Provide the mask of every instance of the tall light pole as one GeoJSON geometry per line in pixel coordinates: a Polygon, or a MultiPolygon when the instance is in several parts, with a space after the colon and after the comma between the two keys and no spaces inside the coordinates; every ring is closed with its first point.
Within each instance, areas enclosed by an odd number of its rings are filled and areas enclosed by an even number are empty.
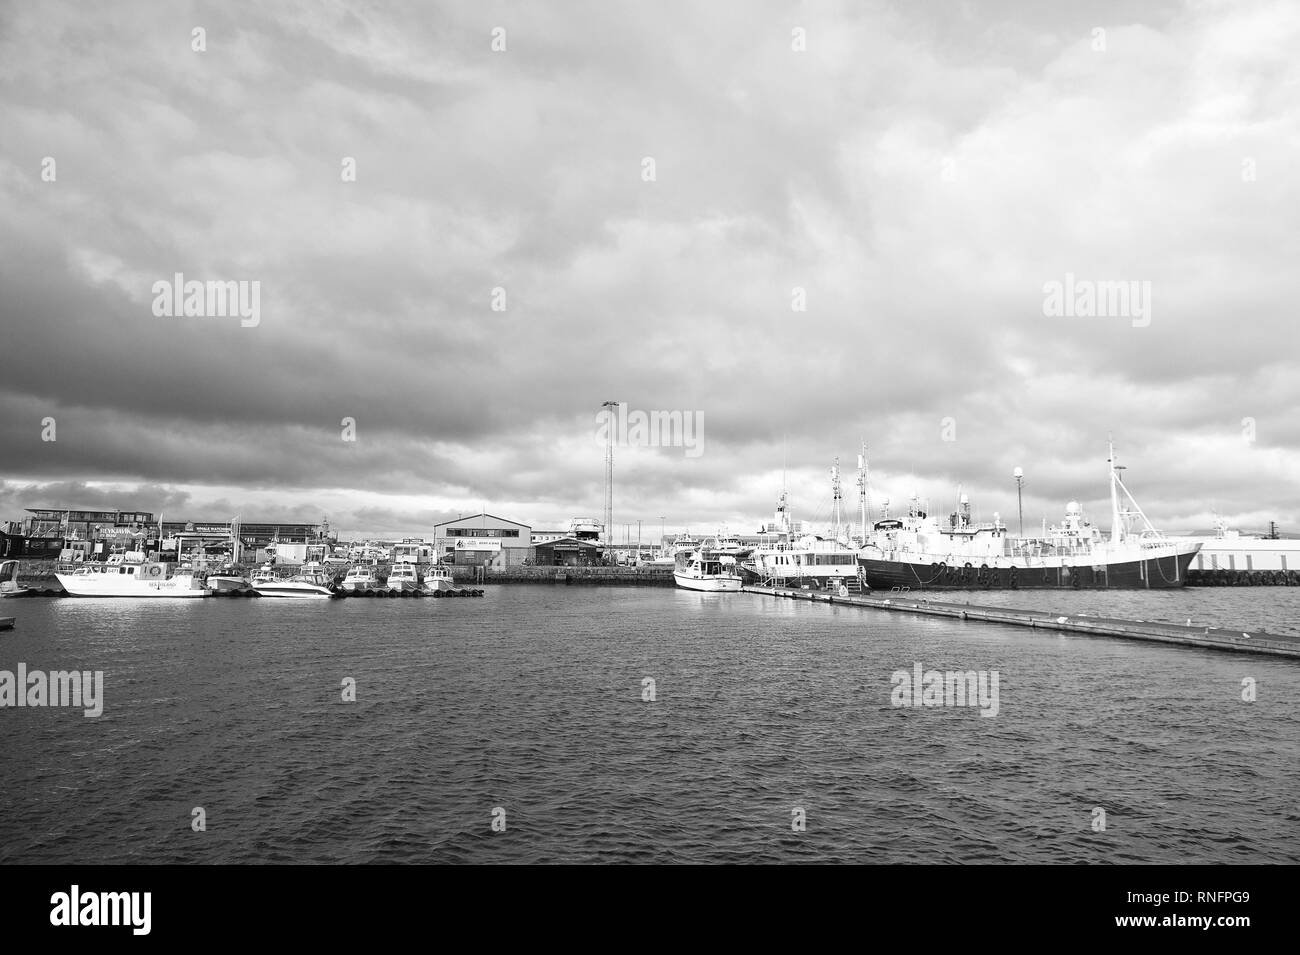
{"type": "Polygon", "coordinates": [[[606,550],[605,555],[607,560],[612,557],[614,540],[612,519],[613,505],[614,438],[620,405],[619,401],[606,401],[601,405],[607,416],[607,430],[605,475],[604,526],[606,550]]]}
{"type": "Polygon", "coordinates": [[[661,539],[660,554],[662,555],[666,547],[664,540],[666,537],[666,517],[661,514],[661,539]]]}
{"type": "Polygon", "coordinates": [[[1019,517],[1019,536],[1023,539],[1023,511],[1022,492],[1024,473],[1022,467],[1015,467],[1013,471],[1013,476],[1017,484],[1018,507],[1019,517]]]}

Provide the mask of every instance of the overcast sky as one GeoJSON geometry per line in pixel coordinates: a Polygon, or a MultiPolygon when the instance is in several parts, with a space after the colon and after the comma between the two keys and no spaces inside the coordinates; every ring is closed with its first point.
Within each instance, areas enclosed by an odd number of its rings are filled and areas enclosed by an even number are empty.
{"type": "Polygon", "coordinates": [[[1071,498],[1107,524],[1106,439],[1112,432],[1131,487],[1152,519],[1169,531],[1208,527],[1215,509],[1236,525],[1300,530],[1300,368],[1296,304],[1300,299],[1300,6],[1293,3],[571,3],[5,3],[0,24],[0,519],[40,505],[138,506],[178,518],[317,519],[326,514],[343,535],[427,535],[436,520],[481,509],[543,527],[602,512],[603,453],[595,418],[603,401],[694,416],[699,447],[617,447],[615,525],[754,531],[788,478],[793,516],[824,521],[830,512],[829,465],[839,455],[850,509],[858,443],[869,443],[874,503],[919,491],[946,512],[961,485],[984,518],[1015,513],[1014,466],[1024,467],[1026,523],[1057,519],[1071,498]],[[154,282],[186,279],[260,282],[260,319],[156,316],[154,282]],[[1078,281],[1151,283],[1147,315],[1045,315],[1046,288],[1070,274],[1078,281]]]}

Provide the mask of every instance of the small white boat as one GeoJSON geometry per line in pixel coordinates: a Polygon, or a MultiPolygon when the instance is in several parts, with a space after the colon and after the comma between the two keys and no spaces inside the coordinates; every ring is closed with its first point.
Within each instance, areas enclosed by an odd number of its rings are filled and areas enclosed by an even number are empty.
{"type": "Polygon", "coordinates": [[[87,562],[80,565],[72,573],[55,573],[56,578],[68,595],[80,597],[200,598],[210,596],[202,577],[187,569],[179,569],[173,564],[147,560],[142,552],[132,552],[124,554],[113,554],[104,562],[87,562]]]}
{"type": "Polygon", "coordinates": [[[233,564],[228,563],[220,568],[207,572],[205,580],[205,586],[214,593],[232,593],[245,591],[249,590],[249,581],[244,575],[237,572],[233,564]]]}
{"type": "Polygon", "coordinates": [[[243,591],[249,589],[249,581],[243,576],[232,573],[209,573],[206,578],[206,585],[211,592],[218,593],[229,593],[243,591]]]}
{"type": "Polygon", "coordinates": [[[419,588],[419,577],[417,567],[414,563],[402,562],[393,564],[388,576],[386,586],[388,590],[399,592],[413,592],[419,588]]]}
{"type": "Polygon", "coordinates": [[[0,597],[21,597],[29,595],[33,592],[19,584],[17,579],[19,560],[9,560],[0,563],[0,597]]]}
{"type": "Polygon", "coordinates": [[[329,598],[335,596],[330,588],[331,578],[321,571],[318,564],[308,564],[304,572],[285,580],[272,579],[258,583],[256,577],[253,588],[260,596],[267,597],[314,598],[329,598]]]}
{"type": "Polygon", "coordinates": [[[435,564],[426,569],[423,580],[423,590],[428,591],[447,591],[455,589],[455,583],[449,570],[443,564],[435,564]]]}
{"type": "Polygon", "coordinates": [[[379,581],[375,566],[371,564],[357,564],[350,569],[345,576],[341,586],[346,592],[355,593],[379,589],[379,581]]]}
{"type": "Polygon", "coordinates": [[[693,590],[711,592],[739,592],[742,586],[742,579],[737,571],[735,558],[727,556],[709,556],[697,551],[685,564],[674,570],[674,578],[677,586],[693,590]]]}

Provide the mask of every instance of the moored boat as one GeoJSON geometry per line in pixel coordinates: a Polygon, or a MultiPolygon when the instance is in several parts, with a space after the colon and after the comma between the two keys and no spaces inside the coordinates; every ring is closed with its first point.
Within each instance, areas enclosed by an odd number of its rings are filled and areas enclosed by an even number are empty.
{"type": "Polygon", "coordinates": [[[386,587],[389,591],[400,593],[408,593],[416,591],[419,587],[419,578],[417,564],[408,562],[393,563],[387,578],[386,587]]]}
{"type": "Polygon", "coordinates": [[[341,585],[342,589],[350,593],[363,592],[378,589],[380,585],[376,567],[372,564],[355,564],[346,574],[341,585]]]}
{"type": "Polygon", "coordinates": [[[111,555],[106,562],[91,561],[79,564],[76,570],[70,573],[56,572],[55,577],[68,595],[77,597],[200,598],[210,596],[202,575],[169,563],[148,560],[142,552],[111,555]]]}
{"type": "Polygon", "coordinates": [[[329,598],[334,596],[331,586],[332,580],[317,564],[308,564],[304,571],[285,580],[257,578],[254,582],[254,590],[262,597],[310,598],[329,598]]]}
{"type": "Polygon", "coordinates": [[[678,587],[692,590],[710,592],[733,592],[740,591],[742,587],[742,579],[737,571],[735,558],[728,556],[711,556],[698,551],[674,570],[674,579],[678,587]]]}
{"type": "Polygon", "coordinates": [[[455,583],[449,570],[442,564],[429,565],[424,572],[422,586],[424,590],[429,592],[438,591],[445,592],[455,589],[455,583]]]}
{"type": "Polygon", "coordinates": [[[1189,565],[1201,547],[1199,542],[1166,539],[1152,526],[1120,478],[1112,446],[1110,454],[1112,525],[1108,538],[1086,520],[1078,502],[1067,503],[1065,518],[1039,538],[1014,538],[995,514],[993,523],[978,524],[972,519],[969,501],[963,494],[955,511],[943,526],[914,498],[905,519],[878,521],[870,542],[859,553],[859,571],[864,584],[876,589],[908,588],[922,590],[976,589],[1164,589],[1185,586],[1189,565]],[[1132,507],[1120,509],[1121,494],[1132,507]]]}
{"type": "Polygon", "coordinates": [[[34,595],[34,591],[19,584],[17,579],[19,564],[18,560],[7,560],[0,563],[0,597],[7,598],[22,597],[34,595]]]}

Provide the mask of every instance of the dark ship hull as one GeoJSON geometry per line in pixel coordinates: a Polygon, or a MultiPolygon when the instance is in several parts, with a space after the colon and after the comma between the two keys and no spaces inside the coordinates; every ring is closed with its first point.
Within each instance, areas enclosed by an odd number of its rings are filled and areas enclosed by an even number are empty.
{"type": "Polygon", "coordinates": [[[993,567],[968,563],[950,566],[943,563],[923,563],[859,557],[859,573],[865,584],[876,590],[889,590],[896,587],[915,590],[1046,589],[1175,589],[1186,585],[1188,567],[1195,555],[1195,550],[1145,559],[1096,565],[1086,564],[1071,566],[1005,566],[993,567]]]}

